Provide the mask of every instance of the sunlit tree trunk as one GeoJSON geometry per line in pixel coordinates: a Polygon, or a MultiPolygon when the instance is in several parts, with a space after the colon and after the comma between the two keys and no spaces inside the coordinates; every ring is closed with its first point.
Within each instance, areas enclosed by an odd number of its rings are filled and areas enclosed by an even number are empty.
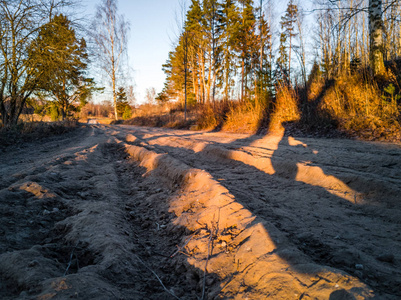
{"type": "Polygon", "coordinates": [[[382,0],[369,0],[369,24],[370,46],[370,63],[372,71],[374,75],[378,75],[384,73],[383,43],[383,36],[382,7],[382,0]]]}

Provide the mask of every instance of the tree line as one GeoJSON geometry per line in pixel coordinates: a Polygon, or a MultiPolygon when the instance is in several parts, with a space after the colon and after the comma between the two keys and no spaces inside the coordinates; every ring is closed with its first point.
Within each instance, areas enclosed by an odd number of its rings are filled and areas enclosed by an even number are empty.
{"type": "Polygon", "coordinates": [[[394,60],[401,55],[400,5],[398,0],[315,0],[312,7],[306,12],[305,3],[289,0],[283,15],[277,20],[271,1],[235,0],[192,0],[186,13],[181,32],[174,50],[169,53],[168,59],[163,69],[167,77],[163,91],[157,96],[159,101],[178,99],[183,102],[202,104],[211,103],[217,100],[226,101],[230,100],[249,101],[265,101],[273,97],[278,86],[306,86],[308,81],[308,69],[315,63],[314,69],[318,68],[321,76],[330,79],[349,74],[359,68],[369,69],[373,77],[385,73],[384,61],[394,60]],[[310,22],[306,22],[307,14],[310,22]]]}
{"type": "Polygon", "coordinates": [[[126,49],[127,32],[130,26],[117,11],[117,0],[102,0],[97,9],[97,14],[87,30],[79,30],[79,23],[71,21],[74,15],[67,12],[77,4],[77,0],[0,0],[0,110],[2,125],[7,128],[15,126],[27,103],[34,98],[43,103],[50,100],[49,108],[63,119],[67,117],[70,111],[79,110],[86,104],[94,92],[102,90],[89,75],[89,64],[94,60],[98,62],[97,66],[109,77],[113,96],[116,119],[124,113],[128,114],[126,91],[118,85],[119,71],[123,62],[122,56],[126,49]],[[93,46],[90,52],[87,43],[88,38],[93,46]]]}

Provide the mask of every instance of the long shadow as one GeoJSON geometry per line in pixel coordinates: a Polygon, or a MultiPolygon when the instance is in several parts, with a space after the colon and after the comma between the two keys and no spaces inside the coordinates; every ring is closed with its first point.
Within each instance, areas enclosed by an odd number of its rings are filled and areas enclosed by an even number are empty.
{"type": "MultiPolygon", "coordinates": [[[[232,176],[223,163],[214,160],[210,165],[193,165],[209,172],[215,178],[219,178],[222,185],[226,187],[239,203],[248,208],[253,214],[271,222],[275,227],[284,232],[299,249],[319,264],[333,267],[348,272],[374,288],[378,295],[393,297],[401,297],[401,280],[400,263],[390,257],[387,261],[380,254],[386,253],[387,249],[399,249],[400,238],[396,235],[401,229],[392,219],[385,215],[387,210],[368,203],[360,204],[352,203],[331,193],[325,188],[297,181],[298,163],[305,163],[302,153],[316,151],[316,157],[313,161],[313,165],[319,167],[326,176],[332,175],[346,183],[357,192],[365,194],[378,192],[377,187],[355,180],[354,183],[346,173],[336,174],[332,168],[319,159],[319,153],[326,149],[311,149],[307,146],[291,146],[290,137],[294,123],[283,124],[285,129],[281,139],[274,150],[271,160],[275,173],[270,175],[240,161],[234,161],[230,163],[235,169],[236,176],[232,176]],[[245,191],[238,187],[238,174],[242,174],[244,184],[252,188],[245,191]],[[283,200],[282,186],[286,186],[287,194],[283,200]],[[258,193],[264,193],[267,199],[262,199],[258,193]],[[295,151],[294,155],[288,155],[288,151],[295,151]],[[362,262],[368,265],[364,268],[362,262]],[[259,200],[249,201],[250,198],[259,200]]],[[[224,148],[234,149],[241,147],[259,147],[265,149],[263,142],[264,136],[258,134],[223,145],[224,148]],[[253,146],[257,141],[261,141],[258,146],[253,146]]],[[[315,115],[326,89],[313,102],[307,104],[308,109],[302,108],[307,114],[315,115]]],[[[200,154],[185,148],[180,148],[181,154],[177,153],[179,159],[184,160],[200,154]],[[186,150],[187,154],[183,159],[182,150],[186,150]]],[[[259,132],[263,132],[270,116],[260,122],[259,132]]],[[[220,143],[213,143],[200,152],[206,155],[214,149],[208,148],[220,143]]],[[[308,137],[296,137],[302,144],[307,145],[310,141],[308,137]]],[[[174,156],[175,147],[160,146],[174,156]]],[[[311,117],[305,116],[298,122],[307,124],[311,117]]],[[[343,291],[336,291],[329,299],[335,299],[343,291]]],[[[396,168],[401,166],[400,162],[389,165],[389,168],[396,168]]],[[[393,212],[394,218],[401,218],[399,211],[393,212]]],[[[401,154],[398,149],[392,155],[401,154]]],[[[198,133],[181,136],[192,136],[198,133]]],[[[197,160],[192,159],[190,165],[197,160]]],[[[355,157],[355,152],[349,154],[355,157]]],[[[340,147],[343,140],[339,140],[340,147]]],[[[290,259],[287,263],[292,264],[290,259]]]]}
{"type": "Polygon", "coordinates": [[[220,132],[222,129],[224,125],[228,118],[228,114],[230,110],[228,103],[224,103],[222,109],[221,113],[217,114],[220,115],[221,115],[221,117],[218,124],[215,126],[216,127],[209,132],[220,132]]]}
{"type": "MultiPolygon", "coordinates": [[[[143,131],[143,128],[147,128],[145,127],[141,127],[141,130],[135,130],[134,128],[130,127],[132,125],[124,125],[127,126],[122,128],[129,130],[129,132],[134,133],[134,135],[147,142],[148,142],[162,138],[166,138],[174,136],[176,136],[176,131],[172,130],[173,129],[160,128],[160,130],[164,132],[167,131],[171,130],[173,132],[170,134],[166,134],[164,133],[159,135],[155,135],[151,137],[144,137],[147,133],[143,131]]],[[[193,132],[189,133],[184,133],[178,136],[181,137],[188,137],[195,136],[201,134],[198,132],[193,132]]]]}
{"type": "MultiPolygon", "coordinates": [[[[226,165],[215,160],[208,165],[202,164],[192,166],[204,169],[210,173],[214,178],[218,178],[221,184],[227,188],[236,200],[256,216],[268,221],[282,232],[304,253],[320,265],[333,267],[344,271],[357,277],[374,288],[378,295],[389,295],[401,296],[398,286],[401,282],[401,275],[398,262],[391,266],[383,262],[376,262],[361,270],[355,267],[371,260],[372,250],[362,248],[366,244],[371,244],[371,237],[381,237],[383,229],[382,225],[369,228],[362,227],[369,225],[371,216],[366,216],[361,208],[340,197],[331,194],[323,187],[313,186],[295,180],[297,172],[297,159],[286,161],[287,170],[277,170],[276,174],[270,175],[244,163],[237,161],[230,163],[235,170],[236,176],[232,176],[227,170],[226,165]],[[348,217],[354,215],[360,215],[354,224],[347,224],[348,217]],[[242,185],[238,186],[238,174],[243,174],[242,185]],[[286,186],[286,194],[281,190],[286,186]]],[[[281,151],[286,151],[285,147],[289,145],[288,139],[284,137],[280,142],[278,148],[272,158],[272,164],[277,168],[283,165],[281,151]]],[[[187,154],[183,160],[182,147],[178,153],[176,148],[163,146],[163,149],[174,156],[175,152],[183,161],[199,154],[185,148],[187,154]]],[[[283,258],[296,270],[301,273],[307,272],[285,256],[283,258]]],[[[395,231],[392,237],[379,238],[378,241],[396,239],[397,235],[395,231]]],[[[374,250],[373,255],[380,255],[380,246],[374,250]]],[[[191,159],[192,164],[197,160],[191,159]]],[[[396,243],[389,243],[394,247],[396,243]]],[[[255,222],[261,221],[258,217],[255,222]]],[[[207,147],[204,152],[208,151],[207,147]]]]}
{"type": "MultiPolygon", "coordinates": [[[[380,185],[374,185],[370,179],[360,178],[364,171],[375,172],[375,167],[366,162],[367,168],[358,170],[361,174],[347,174],[348,165],[342,165],[343,171],[339,172],[332,167],[338,164],[334,156],[329,165],[326,161],[327,157],[323,157],[318,153],[324,153],[326,149],[320,147],[320,143],[312,149],[308,144],[312,142],[309,138],[309,132],[322,131],[319,124],[324,124],[324,130],[331,131],[336,128],[336,122],[328,114],[318,110],[327,90],[335,83],[330,80],[313,101],[306,101],[306,94],[302,95],[299,104],[301,115],[300,121],[283,123],[284,131],[275,149],[270,149],[262,142],[269,137],[264,135],[269,127],[271,114],[266,113],[260,122],[257,134],[222,145],[225,148],[243,151],[240,147],[251,147],[274,151],[270,161],[275,171],[273,175],[267,174],[259,169],[237,160],[230,163],[235,169],[234,177],[224,164],[214,160],[210,165],[193,165],[206,170],[233,194],[236,200],[251,211],[254,215],[269,221],[278,229],[287,234],[288,238],[303,252],[319,264],[336,268],[351,274],[373,287],[378,296],[394,298],[401,296],[401,264],[394,256],[400,255],[401,243],[399,235],[401,231],[399,223],[401,216],[396,191],[388,193],[383,205],[366,201],[362,203],[353,203],[331,193],[326,188],[297,181],[298,165],[303,163],[314,154],[311,165],[320,168],[325,176],[333,176],[347,185],[357,193],[374,197],[386,193],[380,185]],[[289,139],[296,128],[306,128],[307,134],[297,130],[297,140],[304,145],[292,146],[289,139]],[[245,190],[237,185],[240,177],[247,187],[245,190]],[[284,185],[287,193],[281,191],[284,185]]],[[[385,166],[393,175],[395,189],[401,177],[401,172],[396,172],[398,167],[401,171],[400,149],[388,154],[395,159],[385,166]]],[[[180,148],[177,159],[184,160],[200,154],[185,148],[180,148]],[[181,156],[184,149],[187,153],[186,157],[181,156]]],[[[363,160],[364,153],[350,152],[350,158],[344,162],[353,165],[353,160],[363,160]]],[[[206,155],[213,151],[212,147],[220,143],[209,141],[202,153],[206,155]]],[[[344,291],[336,291],[329,298],[333,299],[344,294],[344,291]]],[[[160,146],[173,155],[176,148],[160,146]]],[[[372,152],[378,152],[382,149],[372,144],[372,152]]],[[[283,257],[292,267],[297,268],[290,259],[283,257]]],[[[349,141],[338,139],[338,148],[344,143],[349,141]]],[[[335,156],[344,152],[330,150],[335,156]]],[[[180,137],[197,135],[198,133],[181,135],[180,137]]],[[[157,136],[146,140],[157,139],[163,136],[157,136]]],[[[196,157],[189,164],[196,162],[196,157]]]]}

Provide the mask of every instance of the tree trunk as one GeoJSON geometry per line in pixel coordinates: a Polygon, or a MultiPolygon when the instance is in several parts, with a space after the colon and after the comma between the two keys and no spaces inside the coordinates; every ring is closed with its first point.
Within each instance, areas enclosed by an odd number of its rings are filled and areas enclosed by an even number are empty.
{"type": "Polygon", "coordinates": [[[118,118],[117,99],[116,88],[116,79],[114,65],[114,61],[113,63],[112,80],[112,85],[113,101],[114,107],[115,119],[117,122],[118,118]]]}
{"type": "Polygon", "coordinates": [[[242,58],[241,71],[241,99],[240,99],[242,103],[244,100],[244,67],[245,61],[244,63],[244,58],[242,58]]]}
{"type": "Polygon", "coordinates": [[[378,75],[383,74],[385,70],[384,66],[383,51],[383,39],[382,35],[383,33],[382,10],[382,0],[369,0],[369,24],[370,46],[370,63],[372,71],[375,76],[378,75]]]}

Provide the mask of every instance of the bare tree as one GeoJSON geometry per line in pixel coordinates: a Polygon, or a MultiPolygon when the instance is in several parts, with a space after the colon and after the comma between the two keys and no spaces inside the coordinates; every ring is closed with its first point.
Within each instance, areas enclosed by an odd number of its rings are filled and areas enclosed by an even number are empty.
{"type": "Polygon", "coordinates": [[[96,60],[100,67],[107,76],[109,78],[112,90],[115,116],[115,119],[118,120],[117,105],[117,82],[121,74],[123,61],[125,57],[127,46],[128,33],[130,29],[130,25],[124,18],[124,16],[117,13],[117,0],[102,0],[102,4],[97,7],[97,11],[91,27],[91,36],[95,45],[94,54],[96,56],[96,60]]]}
{"type": "Polygon", "coordinates": [[[129,104],[134,106],[136,102],[136,96],[134,91],[134,87],[133,85],[129,85],[126,89],[127,93],[128,101],[129,104]]]}
{"type": "Polygon", "coordinates": [[[77,6],[77,0],[39,0],[40,5],[41,9],[48,17],[49,22],[52,21],[53,17],[57,14],[58,14],[62,12],[64,13],[62,14],[69,15],[65,13],[66,8],[73,8],[77,6]]]}
{"type": "Polygon", "coordinates": [[[27,100],[34,90],[35,82],[30,71],[30,63],[28,55],[30,44],[37,32],[40,23],[35,17],[38,11],[38,7],[37,3],[22,3],[25,1],[6,1],[2,0],[0,3],[0,47],[1,54],[0,59],[0,76],[1,80],[0,87],[0,109],[3,125],[9,127],[17,124],[18,119],[27,100]]]}
{"type": "Polygon", "coordinates": [[[149,87],[151,88],[146,89],[146,99],[147,103],[153,104],[155,101],[156,95],[156,91],[154,87],[149,87]]]}
{"type": "Polygon", "coordinates": [[[3,126],[10,127],[16,125],[27,100],[38,87],[38,83],[42,74],[34,69],[38,64],[37,56],[34,55],[33,42],[38,35],[40,28],[51,20],[54,13],[58,13],[74,5],[75,0],[17,0],[13,1],[7,0],[0,0],[0,110],[3,126]]]}
{"type": "Polygon", "coordinates": [[[343,0],[329,0],[326,2],[337,5],[337,9],[341,9],[345,14],[339,19],[338,25],[347,23],[357,14],[364,11],[368,11],[369,27],[369,37],[370,43],[369,52],[369,56],[371,68],[374,75],[382,74],[385,70],[384,66],[383,43],[383,12],[399,4],[399,0],[388,0],[383,10],[383,0],[370,0],[367,7],[364,5],[365,1],[360,0],[355,3],[351,1],[351,5],[341,6],[341,2],[347,2],[343,0]]]}

